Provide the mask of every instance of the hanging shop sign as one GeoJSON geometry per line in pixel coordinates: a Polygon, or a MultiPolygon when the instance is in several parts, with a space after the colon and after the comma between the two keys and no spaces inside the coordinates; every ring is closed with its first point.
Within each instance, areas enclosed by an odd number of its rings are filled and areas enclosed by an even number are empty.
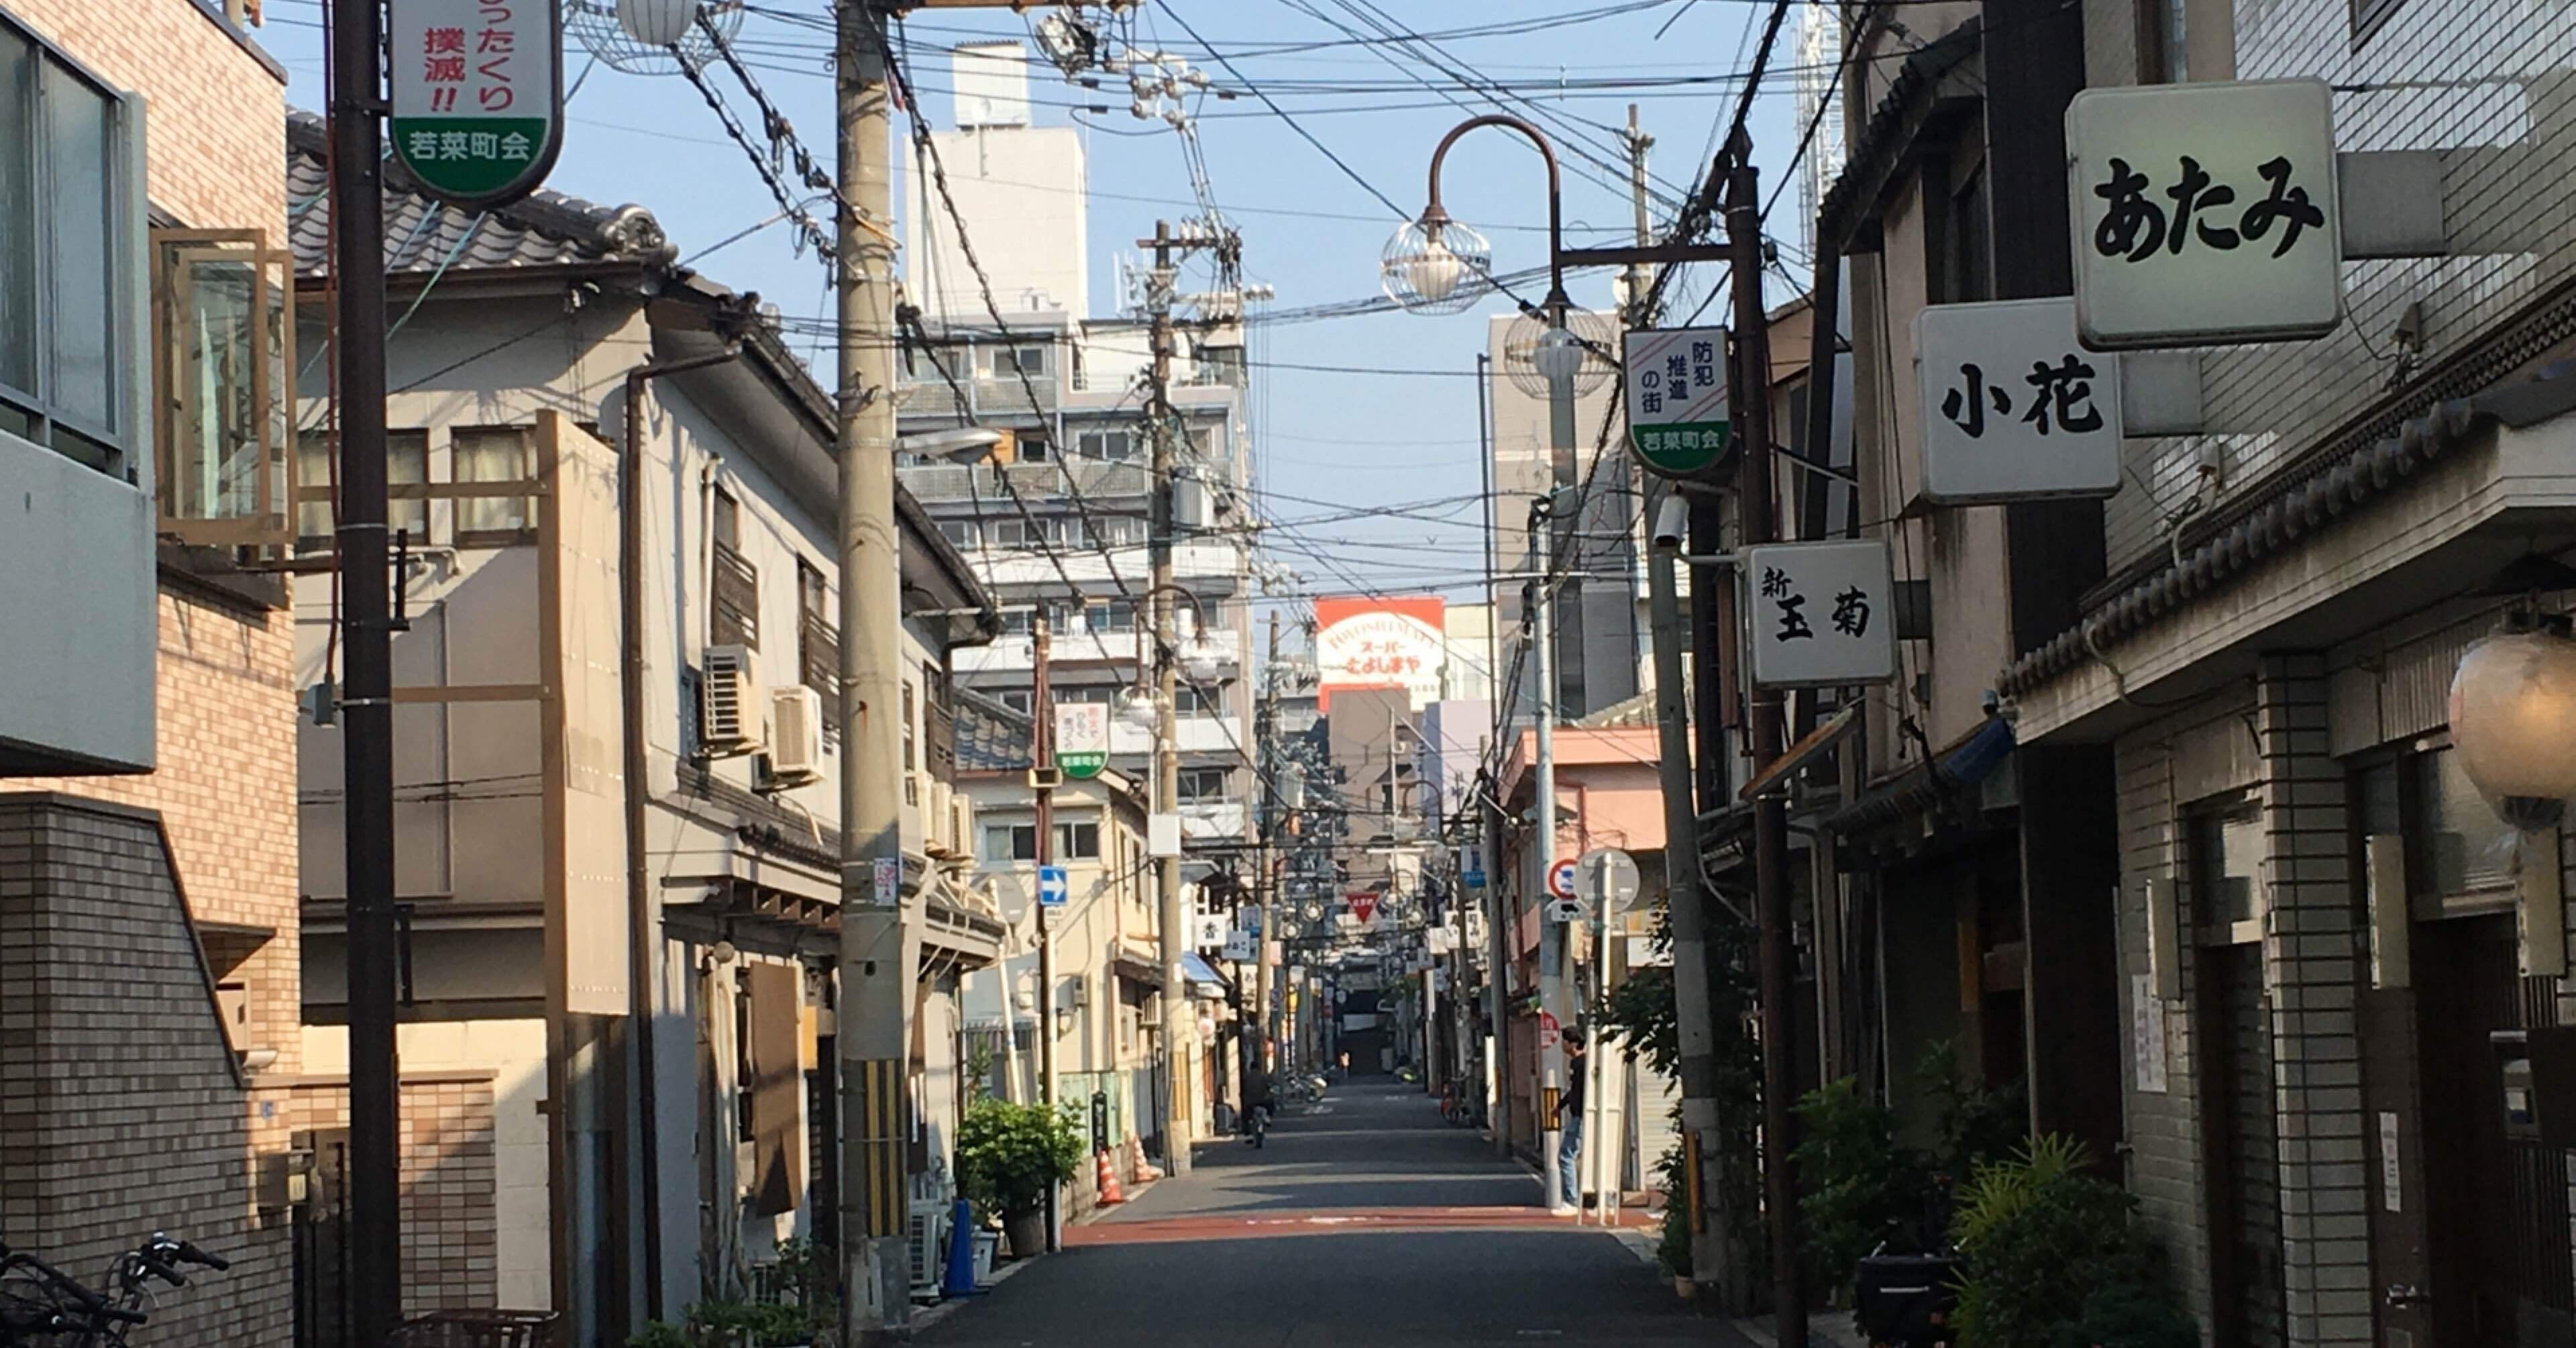
{"type": "Polygon", "coordinates": [[[1922,499],[1937,505],[1961,505],[2116,494],[2120,481],[2121,389],[2117,354],[2090,352],[2079,342],[2075,302],[2062,298],[1929,306],[1918,312],[1912,329],[1921,369],[1922,499]]]}
{"type": "Polygon", "coordinates": [[[2168,347],[2316,338],[2336,328],[2341,316],[2342,232],[2330,90],[2320,79],[2094,88],[2075,95],[2066,113],[2078,324],[2085,344],[2100,349],[2168,347]]]}
{"type": "Polygon", "coordinates": [[[1055,703],[1053,722],[1053,747],[1055,764],[1066,778],[1087,779],[1097,776],[1107,764],[1110,747],[1110,708],[1104,703],[1067,703],[1055,703]]]}
{"type": "Polygon", "coordinates": [[[428,193],[459,206],[490,208],[524,198],[543,181],[560,151],[563,126],[561,79],[562,26],[558,0],[389,0],[391,103],[389,129],[394,153],[428,193]]]}
{"type": "Polygon", "coordinates": [[[1727,329],[1717,327],[1630,331],[1623,336],[1625,403],[1632,454],[1645,469],[1665,477],[1689,477],[1706,473],[1723,458],[1731,438],[1727,391],[1727,329]]]}
{"type": "Polygon", "coordinates": [[[1817,687],[1886,682],[1896,677],[1892,568],[1888,546],[1882,539],[1764,545],[1743,552],[1744,602],[1754,682],[1764,687],[1817,687]]]}
{"type": "Polygon", "coordinates": [[[1437,596],[1323,597],[1315,601],[1319,709],[1329,713],[1333,695],[1346,690],[1404,688],[1415,710],[1440,699],[1446,651],[1445,601],[1437,596]]]}

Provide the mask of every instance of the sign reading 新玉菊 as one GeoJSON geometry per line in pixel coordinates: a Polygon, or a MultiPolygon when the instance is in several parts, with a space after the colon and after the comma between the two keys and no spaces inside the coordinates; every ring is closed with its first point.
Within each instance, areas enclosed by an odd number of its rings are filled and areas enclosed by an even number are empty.
{"type": "Polygon", "coordinates": [[[1727,398],[1727,330],[1721,327],[1629,331],[1623,339],[1625,399],[1631,449],[1639,464],[1667,478],[1704,473],[1721,460],[1731,437],[1727,398]]]}
{"type": "Polygon", "coordinates": [[[1109,708],[1104,703],[1055,703],[1053,726],[1053,747],[1055,764],[1066,778],[1087,779],[1096,776],[1107,764],[1110,747],[1109,708]]]}
{"type": "Polygon", "coordinates": [[[428,193],[457,205],[489,207],[513,201],[535,189],[553,164],[561,143],[561,25],[558,0],[390,0],[391,143],[394,153],[428,193]]]}
{"type": "Polygon", "coordinates": [[[1923,428],[1921,497],[1932,504],[1959,505],[2115,494],[2120,484],[2120,381],[2117,355],[2086,350],[2078,341],[2073,300],[2061,298],[1928,306],[1917,313],[1913,333],[1918,358],[1923,428]]]}
{"type": "Polygon", "coordinates": [[[1744,613],[1754,683],[1767,687],[1813,687],[1885,682],[1896,676],[1892,569],[1888,547],[1883,539],[1762,545],[1743,550],[1740,570],[1745,582],[1744,613]]]}
{"type": "Polygon", "coordinates": [[[2330,91],[2323,81],[2308,79],[2090,89],[2075,96],[2066,113],[2077,313],[2083,342],[2099,350],[2317,338],[2334,329],[2341,317],[2341,229],[2330,91]]]}

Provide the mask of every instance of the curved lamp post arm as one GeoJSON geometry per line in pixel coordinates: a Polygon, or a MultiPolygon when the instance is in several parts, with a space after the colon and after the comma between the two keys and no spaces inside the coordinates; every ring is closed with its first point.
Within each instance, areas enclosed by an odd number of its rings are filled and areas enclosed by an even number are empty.
{"type": "Polygon", "coordinates": [[[1568,303],[1562,283],[1561,172],[1550,141],[1536,126],[1521,118],[1505,114],[1483,114],[1466,120],[1445,134],[1436,147],[1429,165],[1428,202],[1422,219],[1426,226],[1449,219],[1442,204],[1440,186],[1443,161],[1454,143],[1468,132],[1486,126],[1499,126],[1518,132],[1536,146],[1546,165],[1548,183],[1550,291],[1545,302],[1551,308],[1550,321],[1560,321],[1568,303]]]}

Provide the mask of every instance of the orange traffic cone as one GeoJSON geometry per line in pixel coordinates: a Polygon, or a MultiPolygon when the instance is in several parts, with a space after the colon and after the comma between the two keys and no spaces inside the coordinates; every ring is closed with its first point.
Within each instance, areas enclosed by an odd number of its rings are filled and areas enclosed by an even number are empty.
{"type": "Polygon", "coordinates": [[[1130,1161],[1142,1181],[1158,1180],[1164,1176],[1161,1169],[1148,1163],[1140,1136],[1129,1134],[1125,1143],[1130,1161]]]}
{"type": "Polygon", "coordinates": [[[1112,1152],[1106,1148],[1096,1153],[1096,1180],[1098,1193],[1097,1204],[1104,1207],[1120,1204],[1126,1201],[1122,1185],[1112,1160],[1112,1152]]]}

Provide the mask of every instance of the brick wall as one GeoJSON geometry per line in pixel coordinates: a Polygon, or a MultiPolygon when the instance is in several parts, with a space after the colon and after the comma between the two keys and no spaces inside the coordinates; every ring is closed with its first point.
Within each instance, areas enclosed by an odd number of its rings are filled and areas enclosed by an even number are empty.
{"type": "MultiPolygon", "coordinates": [[[[401,1088],[401,1198],[403,1314],[411,1316],[442,1308],[494,1306],[498,1284],[495,1111],[492,1072],[407,1072],[401,1088]]],[[[284,1116],[296,1132],[328,1132],[347,1128],[347,1077],[303,1077],[292,1083],[284,1116]]]]}
{"type": "MultiPolygon", "coordinates": [[[[2568,69],[2564,30],[2524,0],[2412,0],[2356,51],[2352,40],[2350,0],[2237,0],[2234,38],[2238,79],[2318,76],[2333,84],[2337,142],[2345,150],[2430,149],[2443,152],[2443,195],[2458,257],[2346,263],[2346,322],[2324,340],[2206,349],[2201,354],[2208,422],[2232,434],[2127,442],[2123,457],[2150,491],[2124,490],[2108,504],[2112,567],[2163,547],[2161,521],[2192,494],[2204,444],[2220,445],[2229,492],[2279,466],[2378,398],[2393,366],[2390,336],[2407,304],[2425,305],[2425,364],[2438,362],[2550,289],[2576,278],[2576,74],[2568,69]]],[[[2134,0],[2084,0],[2088,85],[2136,84],[2134,0]]]]}
{"type": "Polygon", "coordinates": [[[284,84],[228,34],[221,20],[188,0],[0,0],[0,7],[70,53],[99,77],[148,99],[147,179],[151,201],[196,228],[257,228],[269,231],[272,243],[282,244],[286,209],[283,155],[284,84]]]}
{"type": "Polygon", "coordinates": [[[233,1070],[203,963],[150,813],[50,794],[0,794],[0,1083],[0,1232],[87,1280],[153,1229],[172,1230],[233,1261],[233,1268],[166,1295],[141,1343],[267,1347],[285,1342],[290,1324],[291,1257],[286,1211],[254,1209],[247,1156],[257,1101],[233,1070]]]}

